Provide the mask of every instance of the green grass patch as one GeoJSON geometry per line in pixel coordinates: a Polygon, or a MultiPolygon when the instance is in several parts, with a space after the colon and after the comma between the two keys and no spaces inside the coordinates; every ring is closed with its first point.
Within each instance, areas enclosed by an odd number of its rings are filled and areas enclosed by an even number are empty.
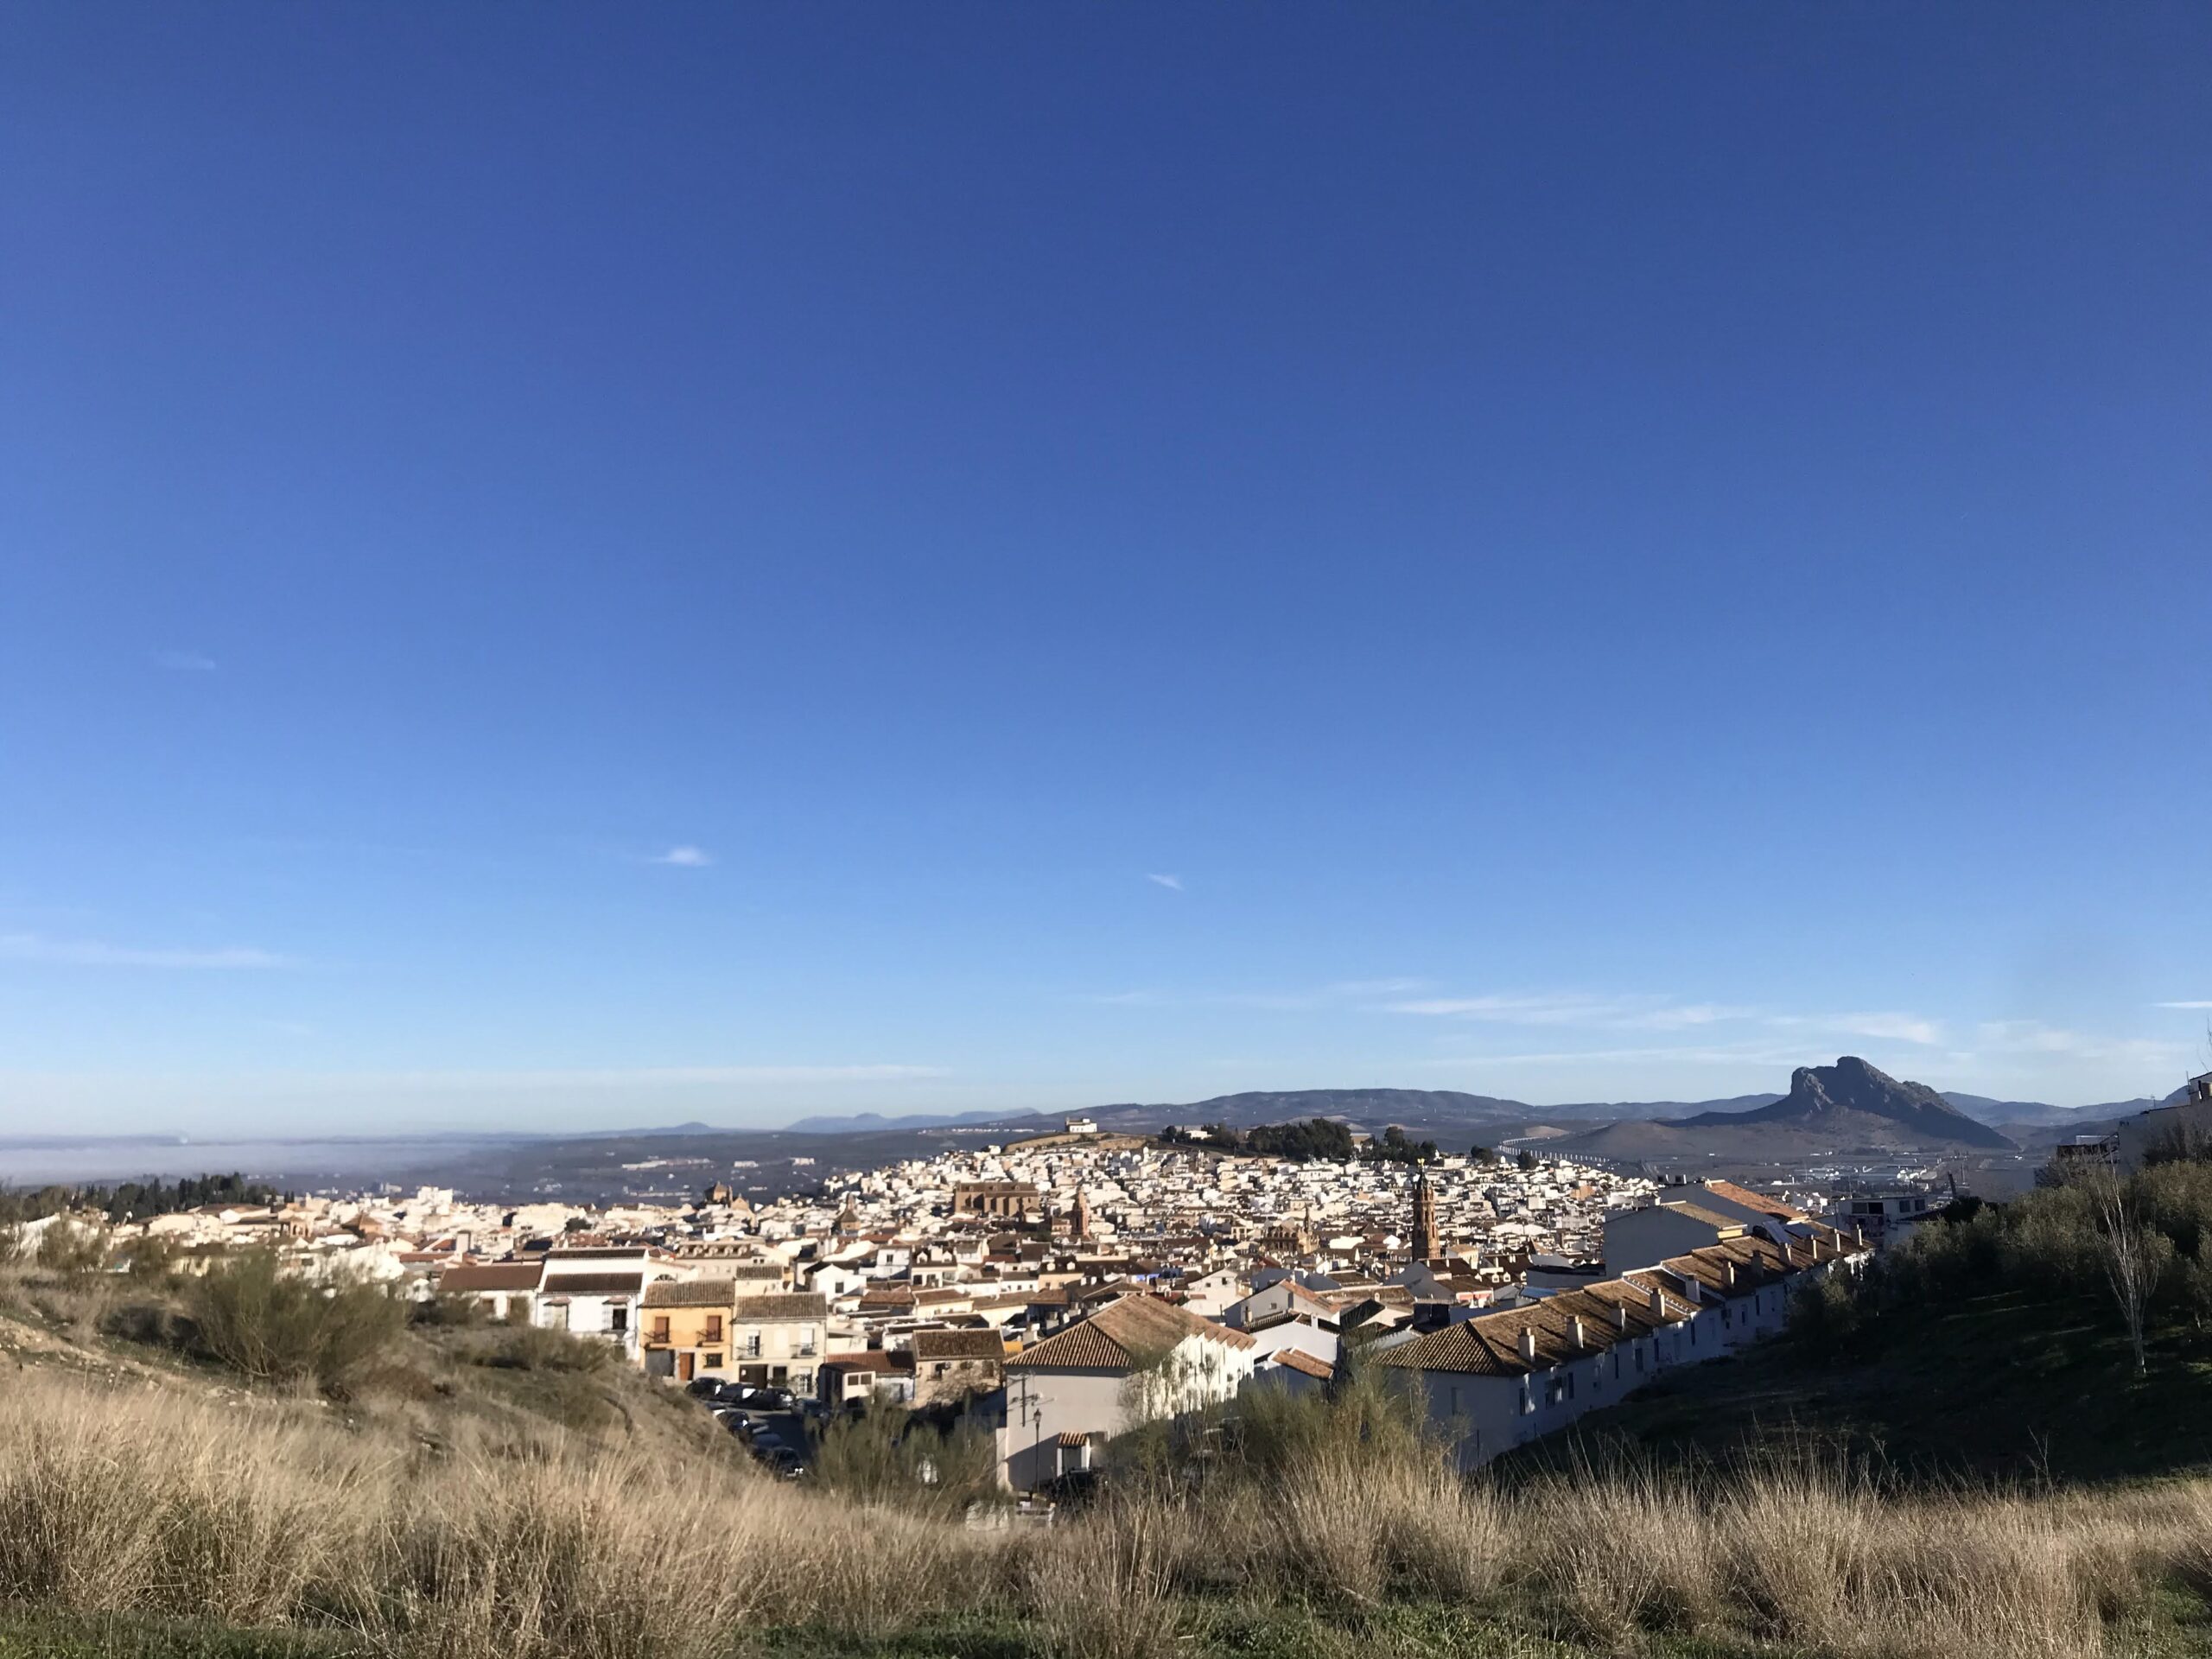
{"type": "MultiPolygon", "coordinates": [[[[1586,1659],[1615,1651],[1609,1644],[1587,1645],[1548,1636],[1504,1600],[1494,1608],[1474,1608],[1424,1601],[1390,1601],[1360,1609],[1186,1598],[1176,1604],[1177,1631],[1161,1647],[1180,1659],[1586,1659]]],[[[760,1650],[765,1659],[1053,1659],[1053,1650],[1034,1619],[1011,1611],[984,1610],[926,1622],[887,1636],[863,1637],[809,1625],[767,1631],[760,1650]]],[[[1796,1651],[1720,1639],[1651,1637],[1637,1651],[1651,1659],[1789,1659],[1796,1651]]]]}
{"type": "Polygon", "coordinates": [[[1749,1447],[1816,1442],[1873,1459],[1912,1477],[2046,1480],[2072,1484],[2149,1478],[2212,1465],[2212,1332],[2170,1326],[2153,1339],[2148,1376],[2134,1377],[2125,1338],[2109,1302],[2085,1297],[2042,1297],[2013,1290],[1964,1299],[1946,1306],[1887,1308],[1834,1352],[1784,1338],[1716,1362],[1680,1369],[1618,1408],[1586,1417],[1578,1430],[1516,1452],[1500,1471],[1507,1475],[1629,1454],[1666,1462],[1690,1458],[1730,1462],[1749,1447]]]}
{"type": "Polygon", "coordinates": [[[25,1610],[0,1610],[0,1659],[367,1659],[367,1649],[329,1638],[289,1632],[244,1630],[191,1622],[35,1612],[25,1610]]]}

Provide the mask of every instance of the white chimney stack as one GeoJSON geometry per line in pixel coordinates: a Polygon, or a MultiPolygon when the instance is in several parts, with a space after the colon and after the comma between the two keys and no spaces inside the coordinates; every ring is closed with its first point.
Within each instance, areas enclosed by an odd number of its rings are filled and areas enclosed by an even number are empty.
{"type": "Polygon", "coordinates": [[[1532,1363],[1535,1357],[1535,1338],[1533,1328],[1524,1325],[1519,1333],[1518,1346],[1520,1356],[1524,1363],[1532,1363]]]}
{"type": "Polygon", "coordinates": [[[1584,1351],[1587,1346],[1586,1329],[1583,1319],[1578,1316],[1570,1319],[1571,1338],[1573,1345],[1577,1351],[1584,1351]]]}

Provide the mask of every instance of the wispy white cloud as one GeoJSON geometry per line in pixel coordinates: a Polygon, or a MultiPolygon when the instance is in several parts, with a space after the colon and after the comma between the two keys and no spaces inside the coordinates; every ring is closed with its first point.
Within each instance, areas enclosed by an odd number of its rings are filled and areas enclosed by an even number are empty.
{"type": "Polygon", "coordinates": [[[702,868],[710,867],[715,862],[711,855],[696,845],[683,844],[672,847],[664,853],[652,858],[649,861],[657,865],[683,868],[702,868]]]}
{"type": "Polygon", "coordinates": [[[1310,989],[1274,991],[1166,990],[1154,988],[1140,988],[1105,993],[1088,993],[1077,995],[1072,1001],[1100,1006],[1243,1007],[1266,1010],[1305,1010],[1351,1002],[1377,995],[1397,995],[1421,988],[1427,982],[1413,977],[1392,977],[1363,981],[1344,981],[1310,989]]]}
{"type": "Polygon", "coordinates": [[[1585,995],[1492,995],[1413,1000],[1388,1004],[1385,1011],[1408,1014],[1519,1025],[1562,1025],[1592,1022],[1614,1005],[1585,995]]]}
{"type": "Polygon", "coordinates": [[[1430,1057],[1406,1063],[1427,1070],[1467,1070],[1477,1067],[1518,1065],[1568,1065],[1588,1063],[1675,1064],[1733,1067],[1788,1068],[1806,1063],[1802,1055],[1794,1049],[1772,1045],[1739,1044],[1626,1046],[1430,1057]]]}
{"type": "Polygon", "coordinates": [[[1701,1003],[1666,1006],[1643,1012],[1626,1014],[1613,1022],[1619,1028],[1661,1031],[1692,1029],[1751,1018],[1755,1010],[1732,1005],[1701,1003]]]}
{"type": "Polygon", "coordinates": [[[1408,1000],[1383,1005],[1385,1012],[1516,1026],[1573,1027],[1606,1029],[1664,1031],[1692,1029],[1751,1018],[1755,1010],[1718,1003],[1683,1003],[1662,995],[1607,996],[1585,993],[1520,993],[1408,1000]]]}
{"type": "Polygon", "coordinates": [[[2149,1039],[2104,1037],[2050,1026],[2033,1020],[1986,1021],[1978,1027],[1978,1047],[1985,1052],[2043,1057],[2105,1063],[2148,1065],[2177,1063],[2190,1053],[2187,1044],[2149,1039]]]}
{"type": "Polygon", "coordinates": [[[201,653],[181,651],[162,651],[155,653],[152,660],[156,666],[168,671],[194,673],[211,673],[216,671],[219,665],[214,659],[201,653]]]}
{"type": "Polygon", "coordinates": [[[1821,1038],[1859,1038],[1932,1046],[1947,1040],[1942,1021],[1926,1016],[1892,1010],[1807,1014],[1775,1014],[1748,1006],[1707,1001],[1687,1002],[1662,995],[1604,995],[1585,992],[1519,993],[1407,1000],[1382,1005],[1389,1012],[1494,1024],[1611,1031],[1688,1032],[1752,1021],[1777,1031],[1800,1032],[1821,1038]]]}
{"type": "Polygon", "coordinates": [[[531,1069],[445,1070],[338,1075],[316,1078],[322,1086],[466,1091],[546,1089],[620,1089],[675,1085],[728,1085],[890,1082],[941,1078],[950,1074],[942,1067],[900,1064],[849,1064],[845,1065],[777,1065],[531,1069]]]}
{"type": "Polygon", "coordinates": [[[1771,1016],[1769,1022],[1777,1027],[1906,1042],[1930,1047],[1947,1041],[1941,1021],[1910,1013],[1891,1011],[1868,1011],[1840,1014],[1771,1016]]]}
{"type": "Polygon", "coordinates": [[[2152,1006],[2160,1009],[2171,1010],[2202,1011],[2212,1010],[2212,999],[2161,1001],[2152,1006]]]}
{"type": "Polygon", "coordinates": [[[296,965],[294,959],[266,950],[239,947],[207,950],[131,946],[92,940],[60,940],[29,933],[0,934],[0,959],[58,965],[215,970],[279,969],[296,965]]]}
{"type": "Polygon", "coordinates": [[[1428,982],[1419,978],[1403,976],[1338,982],[1326,988],[1330,995],[1351,998],[1407,995],[1427,988],[1428,982]]]}
{"type": "Polygon", "coordinates": [[[1185,884],[1179,876],[1168,874],[1151,873],[1147,875],[1147,880],[1164,888],[1179,893],[1185,892],[1185,884]]]}

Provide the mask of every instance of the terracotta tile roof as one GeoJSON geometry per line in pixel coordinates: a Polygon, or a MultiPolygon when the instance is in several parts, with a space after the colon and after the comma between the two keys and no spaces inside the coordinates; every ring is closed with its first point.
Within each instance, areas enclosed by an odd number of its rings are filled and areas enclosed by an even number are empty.
{"type": "Polygon", "coordinates": [[[917,1363],[998,1361],[1005,1358],[1005,1344],[995,1331],[944,1331],[914,1332],[911,1340],[912,1351],[917,1363]]]}
{"type": "Polygon", "coordinates": [[[1659,1201],[1659,1207],[1723,1230],[1743,1230],[1750,1224],[1741,1218],[1708,1209],[1690,1201],[1662,1197],[1659,1201]]]}
{"type": "Polygon", "coordinates": [[[1479,1327],[1501,1316],[1459,1322],[1397,1345],[1377,1356],[1378,1363],[1396,1368],[1494,1376],[1513,1375],[1528,1370],[1510,1342],[1500,1345],[1479,1327]]]}
{"type": "Polygon", "coordinates": [[[1085,1370],[1114,1371],[1134,1369],[1195,1335],[1235,1349],[1248,1350],[1256,1345],[1254,1338],[1148,1296],[1133,1295],[1109,1304],[1007,1361],[1008,1370],[1085,1370]]]}
{"type": "Polygon", "coordinates": [[[509,1262],[505,1263],[457,1265],[447,1268],[439,1277],[439,1288],[445,1291],[467,1292],[535,1290],[540,1282],[541,1264],[537,1262],[509,1262]]]}
{"type": "Polygon", "coordinates": [[[819,1293],[790,1293],[741,1297],[734,1303],[734,1319],[742,1323],[760,1323],[792,1320],[823,1321],[827,1317],[827,1298],[819,1293]]]}
{"type": "Polygon", "coordinates": [[[1334,1369],[1330,1363],[1295,1347],[1286,1347],[1277,1351],[1271,1357],[1274,1363],[1320,1380],[1328,1380],[1334,1376],[1334,1369]]]}
{"type": "Polygon", "coordinates": [[[894,1353],[881,1350],[869,1350],[856,1353],[838,1354],[822,1360],[818,1369],[828,1370],[905,1371],[912,1369],[912,1356],[905,1353],[894,1353]]]}
{"type": "Polygon", "coordinates": [[[1705,1190],[1713,1195],[1785,1221],[1801,1221],[1808,1218],[1805,1213],[1789,1205],[1771,1195],[1762,1194],[1729,1181],[1715,1179],[1701,1183],[1705,1190]]]}
{"type": "Polygon", "coordinates": [[[691,1307],[734,1307],[736,1299],[735,1281],[726,1278],[709,1278],[687,1281],[663,1281],[646,1287],[643,1306],[647,1308],[691,1307]]]}
{"type": "Polygon", "coordinates": [[[586,1295],[626,1297],[639,1294],[645,1279],[641,1271],[626,1274],[576,1274],[546,1279],[543,1287],[548,1296],[586,1295]]]}
{"type": "MultiPolygon", "coordinates": [[[[1381,1363],[1393,1367],[1484,1375],[1513,1375],[1559,1365],[1642,1336],[1692,1316],[1695,1308],[1646,1270],[1621,1280],[1606,1281],[1545,1297],[1531,1306],[1477,1316],[1387,1350],[1377,1357],[1381,1363]],[[1656,1314],[1649,1305],[1652,1290],[1661,1291],[1662,1309],[1656,1314]],[[1524,1357],[1521,1346],[1524,1332],[1531,1340],[1533,1358],[1524,1357]]],[[[1780,1274],[1757,1266],[1758,1254],[1749,1239],[1733,1239],[1663,1264],[1668,1272],[1680,1272],[1679,1262],[1694,1268],[1687,1276],[1717,1287],[1726,1280],[1726,1265],[1740,1254],[1770,1283],[1780,1274]]],[[[1780,1260],[1779,1249],[1760,1238],[1773,1262],[1780,1260]]],[[[1751,1287],[1745,1268],[1739,1266],[1739,1285],[1751,1287]]]]}

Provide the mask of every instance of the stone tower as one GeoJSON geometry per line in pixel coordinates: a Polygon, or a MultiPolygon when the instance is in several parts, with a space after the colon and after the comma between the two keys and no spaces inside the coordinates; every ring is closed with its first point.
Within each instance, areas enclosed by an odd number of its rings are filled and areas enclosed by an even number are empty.
{"type": "Polygon", "coordinates": [[[1440,1253],[1434,1193],[1424,1169],[1417,1173],[1414,1192],[1414,1211],[1408,1253],[1414,1261],[1424,1262],[1434,1259],[1440,1253]]]}
{"type": "Polygon", "coordinates": [[[1077,1239],[1086,1238],[1090,1236],[1091,1218],[1086,1196],[1082,1189],[1078,1188],[1075,1196],[1072,1211],[1072,1236],[1077,1239]]]}

